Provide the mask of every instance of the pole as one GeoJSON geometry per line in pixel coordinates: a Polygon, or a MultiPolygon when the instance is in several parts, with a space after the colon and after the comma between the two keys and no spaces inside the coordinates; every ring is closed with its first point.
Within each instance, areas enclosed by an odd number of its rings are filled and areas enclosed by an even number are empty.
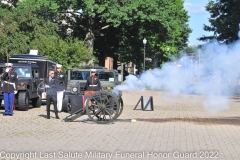
{"type": "Polygon", "coordinates": [[[144,72],[145,70],[145,47],[146,45],[144,43],[144,72]]]}
{"type": "Polygon", "coordinates": [[[124,75],[123,68],[123,63],[121,63],[121,82],[123,82],[123,73],[124,75]]]}

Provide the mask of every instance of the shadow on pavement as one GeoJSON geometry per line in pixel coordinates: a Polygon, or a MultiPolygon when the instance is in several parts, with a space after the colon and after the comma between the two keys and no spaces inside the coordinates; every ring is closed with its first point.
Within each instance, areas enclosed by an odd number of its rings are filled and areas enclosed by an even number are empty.
{"type": "Polygon", "coordinates": [[[153,118],[149,119],[139,118],[135,119],[138,121],[150,122],[157,123],[174,122],[185,122],[194,123],[200,125],[239,125],[240,127],[240,116],[238,117],[231,117],[213,118],[153,118]]]}
{"type": "MultiPolygon", "coordinates": [[[[45,114],[41,114],[37,116],[40,116],[38,117],[46,118],[47,120],[47,115],[45,114]]],[[[51,116],[50,115],[50,117],[51,117],[51,116]]]]}
{"type": "Polygon", "coordinates": [[[131,119],[117,119],[115,120],[113,121],[115,122],[131,122],[131,119]]]}
{"type": "MultiPolygon", "coordinates": [[[[38,117],[46,118],[47,120],[47,115],[45,114],[41,114],[37,116],[40,116],[38,117]]],[[[51,115],[50,114],[50,118],[56,118],[55,115],[55,114],[51,115]]]]}

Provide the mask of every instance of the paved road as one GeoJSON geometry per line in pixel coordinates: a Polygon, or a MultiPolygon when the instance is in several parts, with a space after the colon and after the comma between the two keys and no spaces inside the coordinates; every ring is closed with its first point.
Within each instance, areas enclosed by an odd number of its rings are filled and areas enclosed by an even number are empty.
{"type": "MultiPolygon", "coordinates": [[[[166,92],[151,91],[139,92],[123,92],[124,108],[122,115],[113,123],[105,125],[100,125],[87,121],[83,121],[89,117],[85,116],[80,118],[75,122],[66,122],[60,121],[69,114],[60,112],[60,120],[55,119],[53,111],[50,120],[46,119],[46,108],[44,105],[40,108],[33,108],[26,112],[22,111],[15,111],[14,117],[6,116],[0,116],[0,123],[1,134],[0,141],[0,159],[11,159],[8,157],[13,157],[13,159],[80,159],[122,159],[204,159],[240,159],[240,97],[234,97],[229,98],[223,97],[213,97],[214,101],[208,101],[207,97],[196,95],[172,95],[166,92]],[[140,97],[141,96],[153,96],[154,106],[154,111],[149,111],[133,110],[140,97]],[[136,122],[131,122],[131,119],[136,119],[136,122]]],[[[0,112],[3,113],[3,108],[0,112]]]]}

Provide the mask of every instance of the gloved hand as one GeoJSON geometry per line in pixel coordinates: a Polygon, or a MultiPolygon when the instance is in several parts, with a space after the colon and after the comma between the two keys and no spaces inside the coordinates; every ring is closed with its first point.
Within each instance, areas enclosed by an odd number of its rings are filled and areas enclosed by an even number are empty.
{"type": "Polygon", "coordinates": [[[14,94],[17,94],[17,91],[15,89],[14,94]]]}
{"type": "Polygon", "coordinates": [[[9,68],[6,68],[5,72],[9,72],[9,68]]]}

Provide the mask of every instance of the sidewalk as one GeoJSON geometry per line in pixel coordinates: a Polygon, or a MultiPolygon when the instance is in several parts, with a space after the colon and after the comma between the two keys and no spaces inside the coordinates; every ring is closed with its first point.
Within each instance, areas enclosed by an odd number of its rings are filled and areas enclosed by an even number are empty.
{"type": "Polygon", "coordinates": [[[222,106],[221,101],[225,97],[216,97],[217,101],[223,109],[212,115],[212,108],[206,105],[206,97],[197,95],[171,95],[166,92],[152,91],[138,92],[123,92],[124,109],[122,115],[113,123],[105,125],[101,125],[82,120],[89,118],[86,116],[81,117],[75,122],[61,122],[69,113],[60,113],[60,120],[55,119],[53,111],[51,114],[51,120],[46,120],[46,107],[34,108],[26,112],[22,111],[15,111],[14,117],[6,116],[0,117],[0,127],[1,131],[0,144],[0,153],[1,159],[7,158],[11,155],[16,157],[22,155],[19,159],[27,158],[27,156],[31,159],[92,159],[122,159],[203,159],[240,159],[240,97],[234,97],[226,99],[230,107],[226,107],[226,100],[222,106]],[[153,96],[154,111],[149,111],[133,110],[133,109],[141,96],[153,96]],[[131,122],[131,119],[136,119],[136,122],[131,122]]]}

